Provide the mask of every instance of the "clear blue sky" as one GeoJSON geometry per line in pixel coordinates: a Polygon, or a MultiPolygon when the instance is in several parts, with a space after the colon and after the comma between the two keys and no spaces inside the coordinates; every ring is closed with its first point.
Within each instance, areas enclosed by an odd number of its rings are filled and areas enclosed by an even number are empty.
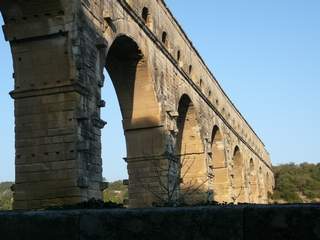
{"type": "MultiPolygon", "coordinates": [[[[320,0],[223,0],[204,0],[198,1],[166,0],[168,5],[203,57],[209,67],[233,101],[265,143],[271,155],[274,164],[293,162],[299,163],[306,161],[315,163],[320,161],[318,154],[320,147],[320,113],[319,109],[320,101],[320,0]]],[[[14,180],[13,104],[7,93],[13,88],[11,58],[8,44],[4,40],[1,32],[0,37],[0,74],[1,78],[0,99],[0,109],[1,113],[0,124],[0,180],[14,180]]],[[[121,117],[114,90],[108,78],[103,97],[107,102],[107,106],[103,113],[103,118],[109,122],[103,133],[103,150],[104,176],[109,180],[126,178],[126,167],[122,159],[126,155],[124,138],[121,125],[121,117]]]]}

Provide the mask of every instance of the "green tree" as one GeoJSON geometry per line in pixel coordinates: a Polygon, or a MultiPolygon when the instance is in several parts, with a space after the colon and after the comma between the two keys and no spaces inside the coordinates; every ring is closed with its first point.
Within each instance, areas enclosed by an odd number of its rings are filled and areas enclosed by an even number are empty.
{"type": "Polygon", "coordinates": [[[275,178],[276,184],[274,193],[272,197],[275,201],[279,201],[279,200],[291,203],[312,202],[316,202],[320,200],[320,164],[303,163],[298,165],[291,163],[274,167],[275,178]]]}
{"type": "Polygon", "coordinates": [[[122,204],[126,198],[127,200],[128,198],[128,187],[124,185],[122,181],[116,181],[111,183],[110,183],[108,188],[103,192],[103,197],[105,202],[111,202],[119,204],[122,204]]]}
{"type": "Polygon", "coordinates": [[[4,183],[0,183],[0,210],[11,210],[12,208],[13,197],[13,193],[12,193],[11,189],[10,189],[13,183],[11,182],[2,182],[4,183]]]}

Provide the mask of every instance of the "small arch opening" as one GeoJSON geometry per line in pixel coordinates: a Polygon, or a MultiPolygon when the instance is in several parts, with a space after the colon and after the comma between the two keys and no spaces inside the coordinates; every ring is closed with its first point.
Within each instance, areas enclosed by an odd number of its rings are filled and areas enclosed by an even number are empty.
{"type": "Polygon", "coordinates": [[[192,65],[189,65],[188,72],[190,76],[192,73],[193,68],[192,65]]]}
{"type": "Polygon", "coordinates": [[[250,171],[253,172],[254,170],[254,162],[252,158],[250,160],[250,171]]]}
{"type": "Polygon", "coordinates": [[[150,12],[148,8],[146,7],[145,6],[142,10],[141,16],[145,24],[150,28],[151,28],[151,25],[152,21],[150,12]]]}
{"type": "Polygon", "coordinates": [[[142,11],[142,18],[147,25],[149,18],[149,9],[146,7],[144,7],[142,11]]]}
{"type": "Polygon", "coordinates": [[[181,57],[181,51],[179,49],[177,52],[177,60],[180,61],[181,57]]]}
{"type": "Polygon", "coordinates": [[[168,36],[167,32],[164,31],[162,34],[162,42],[167,48],[168,44],[168,36]]]}

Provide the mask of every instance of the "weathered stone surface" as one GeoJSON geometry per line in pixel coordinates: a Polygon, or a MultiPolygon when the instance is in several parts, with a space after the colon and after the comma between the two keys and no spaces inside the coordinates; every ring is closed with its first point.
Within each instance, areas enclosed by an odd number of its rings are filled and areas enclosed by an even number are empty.
{"type": "Polygon", "coordinates": [[[319,205],[299,205],[293,206],[287,205],[289,206],[257,207],[249,207],[245,208],[244,215],[245,227],[244,231],[248,240],[256,240],[259,232],[259,240],[279,240],[286,239],[290,240],[311,239],[320,239],[320,209],[319,205]]]}
{"type": "Polygon", "coordinates": [[[273,191],[274,181],[270,158],[262,142],[225,93],[163,1],[137,0],[52,0],[48,1],[30,0],[26,3],[18,0],[2,0],[0,8],[5,24],[3,28],[6,38],[10,42],[14,65],[15,86],[11,94],[15,102],[16,164],[15,209],[41,208],[62,203],[69,204],[94,198],[101,199],[102,166],[101,153],[101,130],[107,123],[101,119],[100,109],[106,105],[100,96],[104,81],[103,70],[108,70],[117,94],[123,118],[123,126],[126,139],[129,180],[130,207],[150,206],[155,202],[163,201],[164,187],[173,191],[175,200],[182,197],[191,188],[199,190],[196,197],[184,197],[192,201],[201,201],[209,199],[221,202],[245,202],[266,203],[268,194],[273,191]]]}
{"type": "Polygon", "coordinates": [[[29,239],[66,240],[123,240],[129,239],[134,240],[163,240],[167,239],[186,240],[254,240],[258,239],[287,240],[305,239],[320,240],[320,209],[319,205],[310,206],[306,205],[296,206],[231,206],[191,208],[177,208],[114,210],[80,210],[58,211],[16,212],[0,212],[0,233],[2,239],[19,240],[29,239]]]}
{"type": "Polygon", "coordinates": [[[152,239],[156,240],[165,239],[223,239],[226,235],[230,236],[229,240],[242,240],[242,223],[241,218],[242,212],[242,208],[234,209],[226,208],[220,209],[214,208],[210,209],[206,208],[200,209],[165,209],[158,210],[133,210],[129,211],[117,210],[106,212],[100,211],[92,212],[88,211],[82,214],[80,218],[80,222],[81,236],[85,239],[94,239],[98,240],[107,239],[152,239]],[[204,221],[209,224],[203,225],[204,221]],[[232,228],[229,227],[232,223],[232,228]]]}
{"type": "Polygon", "coordinates": [[[39,239],[58,240],[56,239],[64,240],[78,240],[80,235],[79,228],[79,214],[75,212],[50,212],[26,212],[24,213],[20,212],[0,212],[0,233],[2,239],[19,240],[27,240],[31,239],[35,240],[39,239]]]}

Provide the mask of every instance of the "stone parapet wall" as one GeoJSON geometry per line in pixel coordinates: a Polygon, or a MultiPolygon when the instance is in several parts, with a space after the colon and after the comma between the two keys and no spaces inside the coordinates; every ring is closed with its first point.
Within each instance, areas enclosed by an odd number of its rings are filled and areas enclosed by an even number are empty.
{"type": "Polygon", "coordinates": [[[61,240],[128,240],[164,240],[168,239],[183,240],[258,240],[320,240],[320,205],[256,206],[235,206],[213,207],[147,209],[134,210],[81,210],[59,211],[15,212],[0,212],[0,231],[1,239],[14,240],[32,239],[61,240]]]}

